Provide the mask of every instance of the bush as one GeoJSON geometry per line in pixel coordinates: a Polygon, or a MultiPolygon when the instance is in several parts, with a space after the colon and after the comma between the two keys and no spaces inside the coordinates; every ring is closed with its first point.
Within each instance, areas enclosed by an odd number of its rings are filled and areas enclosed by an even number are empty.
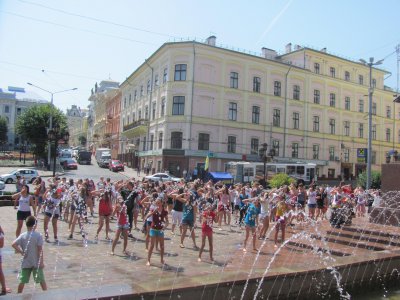
{"type": "Polygon", "coordinates": [[[284,185],[290,185],[291,183],[295,183],[296,181],[295,179],[291,177],[286,174],[282,173],[281,173],[273,176],[271,180],[268,181],[270,187],[273,188],[278,188],[284,185]]]}
{"type": "MultiPolygon", "coordinates": [[[[371,188],[374,189],[380,189],[381,187],[381,173],[377,171],[371,171],[371,188]]],[[[357,185],[362,186],[365,190],[366,186],[367,178],[367,173],[365,172],[363,172],[359,174],[357,178],[357,185]]]]}

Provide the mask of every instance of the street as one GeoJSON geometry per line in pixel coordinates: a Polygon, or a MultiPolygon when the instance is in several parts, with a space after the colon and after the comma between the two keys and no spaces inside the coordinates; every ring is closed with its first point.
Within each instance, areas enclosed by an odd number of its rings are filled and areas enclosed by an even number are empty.
{"type": "MultiPolygon", "coordinates": [[[[88,178],[93,179],[96,184],[100,177],[111,178],[111,181],[123,179],[127,179],[127,176],[122,174],[118,172],[113,172],[108,169],[98,167],[96,161],[90,165],[78,165],[78,170],[65,170],[65,174],[60,177],[66,177],[67,179],[71,178],[75,180],[88,178]]],[[[12,167],[2,167],[0,170],[0,174],[4,174],[20,168],[12,167]]],[[[15,184],[6,184],[6,187],[4,191],[9,191],[14,192],[16,191],[15,184]]],[[[30,189],[32,190],[32,186],[33,185],[29,184],[30,189]]]]}

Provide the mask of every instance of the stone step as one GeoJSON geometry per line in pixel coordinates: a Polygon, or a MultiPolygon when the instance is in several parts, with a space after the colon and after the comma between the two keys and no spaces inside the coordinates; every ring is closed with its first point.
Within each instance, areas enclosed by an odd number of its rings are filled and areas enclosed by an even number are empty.
{"type": "Polygon", "coordinates": [[[316,248],[312,246],[299,241],[290,241],[289,243],[288,241],[286,248],[291,249],[289,250],[300,252],[304,252],[304,249],[316,251],[326,253],[330,252],[332,255],[337,256],[343,257],[344,256],[349,256],[353,254],[343,251],[343,246],[342,248],[332,249],[330,248],[328,249],[318,246],[317,250],[316,248]]]}
{"type": "Polygon", "coordinates": [[[361,240],[373,243],[377,243],[387,245],[398,247],[400,247],[400,239],[395,237],[384,236],[380,236],[364,234],[362,232],[354,231],[349,231],[347,232],[330,230],[328,231],[327,232],[328,236],[338,236],[352,239],[357,241],[361,240]]]}
{"type": "Polygon", "coordinates": [[[345,231],[356,232],[365,235],[373,235],[381,237],[385,237],[397,239],[400,239],[400,235],[398,234],[393,233],[389,232],[384,232],[375,230],[367,229],[363,229],[355,227],[344,226],[340,229],[343,231],[345,231]]]}
{"type": "Polygon", "coordinates": [[[328,235],[322,238],[321,236],[317,235],[311,235],[312,238],[319,239],[323,240],[330,243],[334,243],[347,246],[364,249],[372,251],[382,251],[387,249],[385,248],[374,245],[377,243],[356,240],[355,239],[349,238],[342,236],[330,236],[328,235]]]}

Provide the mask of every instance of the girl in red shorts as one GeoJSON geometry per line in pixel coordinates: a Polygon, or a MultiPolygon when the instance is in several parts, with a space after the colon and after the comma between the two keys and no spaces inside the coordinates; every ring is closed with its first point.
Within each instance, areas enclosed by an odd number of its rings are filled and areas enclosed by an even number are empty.
{"type": "Polygon", "coordinates": [[[105,227],[106,235],[106,240],[110,240],[109,235],[110,228],[109,226],[110,222],[110,218],[112,211],[111,189],[107,188],[99,191],[94,191],[92,192],[92,196],[99,196],[99,211],[98,209],[99,217],[99,222],[97,232],[95,238],[96,242],[98,240],[98,236],[102,228],[105,220],[106,229],[105,227]]]}
{"type": "Polygon", "coordinates": [[[210,260],[213,261],[213,231],[212,226],[213,228],[213,222],[217,222],[218,218],[212,209],[212,205],[207,205],[204,210],[202,216],[202,243],[200,248],[199,253],[198,261],[201,262],[201,256],[205,246],[205,241],[206,237],[208,238],[209,246],[210,260]]]}
{"type": "Polygon", "coordinates": [[[129,225],[127,214],[127,207],[124,202],[121,196],[118,200],[119,200],[119,204],[117,204],[117,208],[116,208],[119,213],[119,216],[117,222],[117,228],[114,240],[113,241],[112,246],[111,255],[114,255],[114,250],[117,243],[122,232],[123,240],[124,240],[123,245],[123,254],[128,255],[127,251],[126,251],[128,239],[128,235],[129,225]]]}

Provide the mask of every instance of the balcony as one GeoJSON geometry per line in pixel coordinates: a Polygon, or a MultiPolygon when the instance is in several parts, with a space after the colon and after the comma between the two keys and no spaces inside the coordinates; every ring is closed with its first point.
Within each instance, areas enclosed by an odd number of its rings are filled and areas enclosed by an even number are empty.
{"type": "Polygon", "coordinates": [[[128,137],[140,135],[146,133],[149,125],[149,121],[144,119],[140,119],[123,127],[123,134],[128,137]]]}

